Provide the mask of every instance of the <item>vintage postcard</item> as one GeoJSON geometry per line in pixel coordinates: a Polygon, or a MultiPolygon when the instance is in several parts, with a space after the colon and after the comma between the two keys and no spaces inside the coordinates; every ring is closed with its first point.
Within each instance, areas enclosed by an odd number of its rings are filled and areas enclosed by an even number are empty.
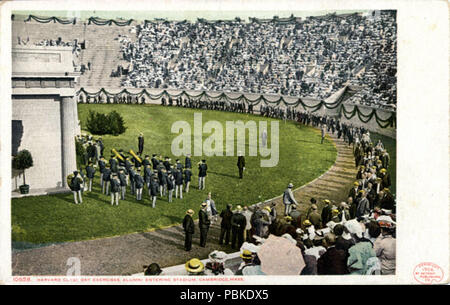
{"type": "MultiPolygon", "coordinates": [[[[448,6],[446,1],[250,1],[132,1],[60,1],[56,2],[10,1],[0,5],[1,19],[1,173],[1,253],[0,282],[10,284],[182,284],[187,285],[226,284],[446,284],[449,278],[448,6]]],[[[179,299],[196,298],[187,293],[179,299]]]]}

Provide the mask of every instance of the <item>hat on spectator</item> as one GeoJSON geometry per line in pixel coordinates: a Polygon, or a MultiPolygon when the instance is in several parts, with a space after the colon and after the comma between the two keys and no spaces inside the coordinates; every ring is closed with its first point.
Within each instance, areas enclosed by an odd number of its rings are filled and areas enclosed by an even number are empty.
{"type": "Polygon", "coordinates": [[[252,253],[250,250],[244,249],[240,256],[240,257],[246,260],[249,260],[253,258],[252,253]]]}
{"type": "Polygon", "coordinates": [[[377,221],[380,227],[389,228],[390,228],[394,227],[396,223],[393,221],[391,217],[386,215],[382,215],[377,218],[377,221]]]}
{"type": "Polygon", "coordinates": [[[293,188],[293,184],[291,183],[289,183],[288,186],[288,188],[293,188]]]}
{"type": "Polygon", "coordinates": [[[198,258],[194,258],[186,262],[185,267],[185,268],[188,272],[197,273],[202,272],[204,269],[204,265],[198,258]]]}

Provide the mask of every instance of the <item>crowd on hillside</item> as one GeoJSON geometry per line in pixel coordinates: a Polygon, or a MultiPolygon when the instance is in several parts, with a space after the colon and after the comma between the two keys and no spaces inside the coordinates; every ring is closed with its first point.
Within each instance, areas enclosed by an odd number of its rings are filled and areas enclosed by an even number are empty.
{"type": "Polygon", "coordinates": [[[328,97],[346,84],[361,86],[363,90],[354,98],[355,102],[369,105],[378,104],[396,104],[396,15],[394,11],[375,11],[368,15],[354,14],[345,16],[329,15],[323,18],[311,17],[290,22],[245,22],[238,19],[230,21],[208,22],[201,20],[193,23],[168,21],[160,22],[149,22],[137,26],[135,40],[122,37],[122,57],[130,63],[130,70],[122,85],[127,87],[183,89],[276,94],[322,98],[328,97]]]}

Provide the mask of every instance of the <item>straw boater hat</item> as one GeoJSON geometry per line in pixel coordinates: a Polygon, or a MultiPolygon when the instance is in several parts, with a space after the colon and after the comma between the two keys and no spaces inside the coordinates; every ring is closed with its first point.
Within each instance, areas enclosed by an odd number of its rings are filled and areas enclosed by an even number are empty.
{"type": "Polygon", "coordinates": [[[288,186],[288,188],[293,188],[293,184],[291,183],[289,183],[288,186]]]}
{"type": "Polygon", "coordinates": [[[271,208],[268,206],[266,206],[263,208],[269,212],[271,212],[271,208]]]}
{"type": "Polygon", "coordinates": [[[303,224],[305,227],[312,225],[312,224],[308,219],[304,221],[303,224]]]}
{"type": "Polygon", "coordinates": [[[237,205],[236,208],[237,211],[242,211],[242,207],[239,205],[237,205]]]}
{"type": "Polygon", "coordinates": [[[328,204],[331,203],[330,200],[326,199],[324,199],[323,202],[328,204]]]}
{"type": "Polygon", "coordinates": [[[187,210],[186,214],[191,215],[195,214],[193,213],[195,212],[191,209],[187,210]]]}
{"type": "Polygon", "coordinates": [[[207,205],[206,201],[205,203],[204,201],[201,205],[201,207],[206,207],[207,205]]]}
{"type": "Polygon", "coordinates": [[[355,181],[354,184],[354,186],[359,186],[359,182],[357,181],[355,181]]]}
{"type": "Polygon", "coordinates": [[[195,273],[199,273],[203,271],[204,269],[204,265],[199,259],[195,258],[192,259],[185,263],[185,269],[189,272],[195,273]]]}
{"type": "Polygon", "coordinates": [[[240,256],[241,258],[249,260],[253,258],[252,253],[250,250],[245,249],[240,256]]]}

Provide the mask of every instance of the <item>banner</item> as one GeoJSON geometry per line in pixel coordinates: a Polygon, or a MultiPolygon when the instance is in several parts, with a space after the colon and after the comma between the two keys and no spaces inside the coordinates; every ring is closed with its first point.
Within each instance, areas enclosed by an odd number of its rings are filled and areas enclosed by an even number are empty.
{"type": "Polygon", "coordinates": [[[282,95],[273,100],[269,99],[263,94],[253,99],[249,98],[245,94],[241,94],[237,97],[233,97],[223,92],[216,95],[203,91],[198,94],[190,94],[183,89],[178,93],[170,93],[166,90],[163,90],[159,93],[153,94],[145,89],[133,93],[127,89],[123,89],[116,93],[110,92],[103,88],[95,92],[87,92],[84,88],[80,88],[76,93],[77,96],[84,95],[87,100],[78,98],[78,103],[87,103],[89,99],[94,98],[103,103],[102,98],[106,97],[106,103],[120,103],[119,100],[126,104],[145,104],[145,98],[152,100],[158,100],[164,98],[168,99],[185,98],[198,100],[205,99],[209,101],[243,102],[249,105],[256,106],[262,102],[264,105],[272,107],[282,105],[289,107],[296,107],[300,105],[306,111],[315,112],[324,107],[328,109],[334,109],[338,108],[339,117],[343,116],[347,119],[350,119],[357,115],[359,120],[364,123],[368,123],[374,117],[379,127],[384,128],[393,127],[396,120],[396,115],[393,111],[388,118],[381,118],[377,112],[377,109],[373,109],[367,114],[363,113],[358,105],[348,104],[343,103],[350,95],[346,89],[337,100],[332,103],[327,103],[321,99],[316,105],[307,105],[300,97],[296,101],[288,102],[282,95]],[[353,107],[351,111],[347,109],[353,107]]]}

